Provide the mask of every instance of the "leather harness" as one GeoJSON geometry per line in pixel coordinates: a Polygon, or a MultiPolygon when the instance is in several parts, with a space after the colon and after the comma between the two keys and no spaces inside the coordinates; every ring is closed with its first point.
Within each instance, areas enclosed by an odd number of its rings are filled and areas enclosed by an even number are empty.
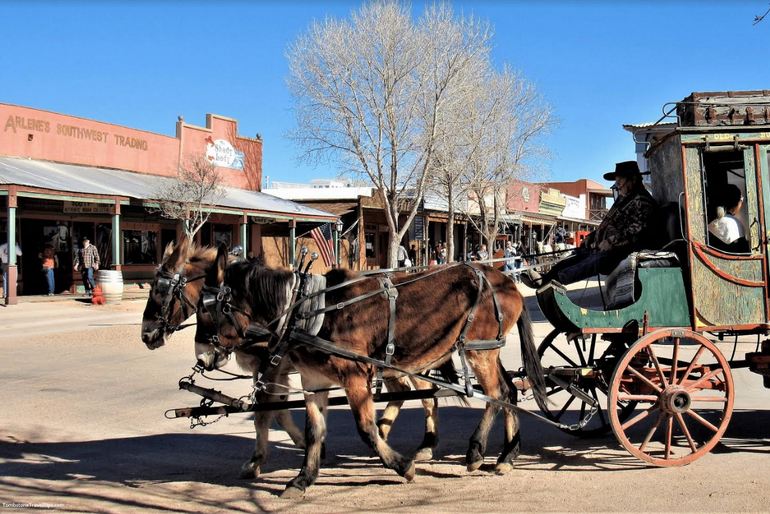
{"type": "MultiPolygon", "coordinates": [[[[397,345],[395,334],[396,328],[396,304],[399,286],[418,281],[458,265],[464,265],[473,270],[477,280],[477,294],[474,302],[469,310],[460,333],[450,351],[457,351],[461,361],[465,385],[464,393],[469,397],[479,393],[472,388],[465,352],[470,351],[488,350],[500,348],[505,344],[502,309],[495,292],[483,271],[466,263],[458,263],[457,265],[445,267],[410,280],[394,283],[392,273],[388,270],[367,274],[310,294],[304,289],[309,273],[295,272],[296,280],[288,306],[273,320],[266,324],[251,322],[244,328],[238,321],[232,312],[239,312],[251,320],[250,314],[232,305],[232,289],[226,285],[216,288],[207,286],[203,288],[202,304],[219,326],[225,317],[232,323],[239,335],[246,342],[238,348],[250,345],[259,340],[269,339],[268,347],[270,357],[262,360],[255,384],[258,391],[265,387],[263,376],[270,368],[278,365],[286,353],[290,341],[313,347],[329,354],[372,365],[377,369],[375,383],[377,394],[381,391],[383,373],[386,368],[400,373],[411,374],[394,366],[393,359],[397,345]],[[305,319],[336,310],[381,294],[388,300],[389,310],[387,336],[384,359],[378,359],[344,350],[332,342],[294,327],[296,319],[305,319]],[[340,289],[370,278],[376,278],[380,286],[374,290],[324,308],[304,313],[296,312],[299,305],[317,295],[340,289]],[[477,310],[482,298],[485,284],[490,289],[498,325],[498,333],[496,339],[484,340],[466,340],[467,334],[475,318],[477,310]],[[283,326],[274,331],[269,327],[286,315],[283,326]]],[[[220,346],[216,336],[212,341],[215,346],[220,346]]]]}

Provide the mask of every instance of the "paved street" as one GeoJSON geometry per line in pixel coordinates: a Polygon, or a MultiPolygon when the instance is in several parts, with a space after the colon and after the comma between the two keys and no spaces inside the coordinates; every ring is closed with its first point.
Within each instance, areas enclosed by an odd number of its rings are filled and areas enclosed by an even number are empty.
{"type": "MultiPolygon", "coordinates": [[[[252,428],[248,416],[232,416],[210,426],[189,430],[187,420],[167,420],[162,415],[166,409],[197,404],[194,395],[176,389],[177,380],[188,372],[193,360],[192,331],[176,334],[166,347],[149,352],[138,338],[143,300],[131,300],[117,306],[96,307],[74,300],[51,303],[24,303],[12,308],[0,308],[0,381],[3,393],[3,414],[0,418],[0,504],[48,505],[61,512],[177,512],[272,511],[355,512],[363,510],[415,512],[458,511],[462,512],[654,510],[719,511],[765,511],[770,501],[770,391],[762,389],[761,378],[743,370],[735,371],[737,398],[733,420],[725,438],[713,453],[684,468],[659,469],[645,466],[624,452],[611,436],[588,439],[573,438],[529,418],[522,419],[523,453],[515,470],[502,477],[492,472],[502,427],[494,427],[486,466],[473,473],[465,471],[464,457],[468,439],[481,411],[463,408],[454,400],[443,401],[440,416],[440,445],[434,462],[419,464],[415,483],[407,484],[394,473],[383,468],[360,441],[346,407],[330,411],[327,455],[318,482],[300,503],[276,497],[301,464],[302,455],[281,431],[271,431],[271,455],[262,476],[254,481],[237,479],[238,467],[251,453],[252,428]]],[[[397,422],[392,437],[393,446],[406,453],[420,440],[423,410],[412,404],[397,422]]],[[[237,395],[248,391],[248,384],[224,382],[212,386],[237,395]]],[[[537,339],[542,339],[550,330],[533,305],[537,339]]],[[[518,363],[513,344],[507,347],[504,362],[518,363]]],[[[302,412],[297,411],[294,418],[301,424],[302,412]]]]}

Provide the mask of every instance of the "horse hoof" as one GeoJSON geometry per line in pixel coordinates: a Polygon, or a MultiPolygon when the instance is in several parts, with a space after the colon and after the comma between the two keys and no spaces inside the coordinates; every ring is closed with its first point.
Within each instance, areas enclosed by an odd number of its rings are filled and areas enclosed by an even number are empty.
{"type": "Polygon", "coordinates": [[[498,463],[495,468],[495,473],[498,475],[504,475],[512,471],[513,467],[510,463],[506,462],[504,463],[498,463]]]}
{"type": "Polygon", "coordinates": [[[260,468],[255,462],[250,460],[245,463],[241,467],[240,474],[240,478],[245,479],[254,479],[258,477],[260,473],[260,468]]]}
{"type": "Polygon", "coordinates": [[[467,463],[467,469],[470,473],[479,469],[483,463],[483,457],[482,459],[467,463]]]}
{"type": "Polygon", "coordinates": [[[468,471],[475,471],[480,468],[484,461],[483,450],[477,444],[473,444],[469,449],[466,455],[466,462],[468,471]]]}
{"type": "Polygon", "coordinates": [[[423,462],[431,460],[433,457],[433,452],[432,448],[426,447],[427,448],[422,448],[418,450],[414,457],[414,461],[419,462],[423,462]]]}
{"type": "Polygon", "coordinates": [[[414,461],[410,461],[409,465],[403,475],[404,478],[409,482],[413,481],[414,478],[416,473],[416,467],[414,461]]]}
{"type": "Polygon", "coordinates": [[[299,499],[303,497],[305,492],[304,490],[294,486],[289,485],[281,494],[280,497],[283,499],[299,499]]]}

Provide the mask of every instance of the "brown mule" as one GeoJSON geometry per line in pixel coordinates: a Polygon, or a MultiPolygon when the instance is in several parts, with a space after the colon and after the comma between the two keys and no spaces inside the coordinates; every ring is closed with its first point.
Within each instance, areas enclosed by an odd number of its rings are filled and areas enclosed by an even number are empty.
{"type": "MultiPolygon", "coordinates": [[[[199,247],[183,236],[177,245],[168,245],[151,287],[142,320],[142,340],[149,349],[155,349],[164,345],[168,337],[193,314],[197,315],[195,341],[196,358],[203,361],[206,368],[210,370],[226,363],[226,356],[215,352],[209,338],[216,333],[216,327],[207,312],[198,306],[206,276],[214,271],[217,249],[212,247],[199,247]],[[169,284],[176,274],[184,278],[184,283],[169,284]]],[[[304,448],[305,440],[303,432],[294,422],[288,410],[282,410],[269,415],[266,421],[268,429],[274,416],[277,422],[288,434],[297,447],[304,448]]],[[[235,351],[236,361],[241,368],[253,375],[259,369],[260,361],[256,356],[248,352],[235,351]]],[[[289,361],[283,366],[272,371],[271,381],[288,386],[288,374],[291,369],[289,361]]],[[[255,425],[256,432],[255,451],[263,453],[267,443],[267,430],[255,425]]],[[[255,474],[253,467],[253,456],[241,467],[241,476],[254,478],[255,474]]]]}
{"type": "MultiPolygon", "coordinates": [[[[392,279],[397,289],[394,366],[412,373],[433,369],[448,361],[478,297],[479,281],[486,283],[466,335],[468,341],[496,339],[500,328],[505,335],[518,323],[524,366],[534,386],[535,393],[545,399],[544,382],[523,297],[510,279],[495,269],[480,265],[455,265],[446,267],[437,273],[432,271],[415,274],[396,274],[392,279]],[[496,317],[494,301],[502,312],[502,327],[496,317]]],[[[375,423],[375,412],[370,385],[376,372],[374,365],[331,354],[306,344],[289,341],[289,354],[302,379],[306,402],[306,455],[300,474],[288,483],[284,495],[299,496],[317,479],[322,445],[326,432],[325,415],[329,387],[340,385],[344,388],[361,437],[377,453],[384,465],[411,481],[415,473],[414,462],[393,450],[381,436],[375,423]]],[[[218,335],[222,347],[237,348],[248,324],[265,326],[286,308],[285,290],[293,274],[250,263],[235,263],[227,267],[226,252],[221,246],[217,258],[217,272],[208,283],[213,287],[226,285],[230,290],[227,301],[232,316],[220,317],[218,335]]],[[[382,293],[378,277],[373,276],[326,293],[326,305],[338,305],[369,294],[367,298],[327,312],[318,336],[343,350],[362,356],[384,359],[387,340],[390,302],[382,293]]],[[[485,394],[499,400],[509,400],[509,380],[500,362],[498,349],[466,352],[468,362],[485,394]]],[[[489,402],[478,426],[471,437],[466,460],[469,470],[477,469],[482,463],[490,429],[500,406],[489,402]]],[[[495,469],[501,473],[509,470],[519,450],[518,418],[514,411],[505,407],[505,441],[495,469]]],[[[332,270],[325,275],[327,288],[355,278],[357,274],[344,270],[332,270]]],[[[394,371],[386,371],[385,375],[394,376],[394,371]]]]}
{"type": "MultiPolygon", "coordinates": [[[[209,371],[226,363],[226,355],[217,351],[209,340],[216,332],[216,328],[208,312],[198,306],[206,275],[215,272],[217,249],[212,247],[199,247],[183,236],[178,245],[168,245],[150,290],[142,322],[142,339],[149,349],[156,349],[165,344],[167,338],[194,313],[196,314],[195,355],[209,371]],[[179,284],[176,291],[161,287],[164,280],[169,281],[176,273],[185,278],[184,284],[179,284]]],[[[297,427],[288,410],[265,414],[255,421],[256,438],[254,454],[241,466],[241,477],[252,478],[259,475],[259,467],[266,457],[269,428],[274,414],[278,424],[286,431],[297,447],[304,448],[305,442],[303,431],[297,427]]],[[[424,399],[423,403],[425,410],[425,432],[419,455],[423,459],[430,459],[437,442],[438,405],[436,399],[424,399]]],[[[255,375],[260,366],[262,355],[256,352],[235,350],[236,363],[245,371],[255,375]]],[[[270,370],[271,375],[266,381],[288,386],[288,373],[294,370],[287,358],[280,366],[270,370]]],[[[395,401],[389,405],[380,421],[382,434],[386,437],[399,412],[400,403],[395,401]]],[[[409,390],[409,378],[387,378],[384,383],[389,391],[409,390]]],[[[446,366],[443,372],[447,379],[452,379],[453,367],[446,366]]],[[[425,388],[428,383],[412,378],[415,388],[425,388]]],[[[272,394],[268,401],[282,400],[272,394]]]]}

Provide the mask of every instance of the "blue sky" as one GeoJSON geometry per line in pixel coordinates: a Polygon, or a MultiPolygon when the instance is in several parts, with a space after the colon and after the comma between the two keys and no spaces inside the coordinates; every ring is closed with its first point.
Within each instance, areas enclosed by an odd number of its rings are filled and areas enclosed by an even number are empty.
{"type": "MultiPolygon", "coordinates": [[[[7,1],[0,3],[3,50],[0,54],[0,102],[24,105],[172,135],[178,114],[191,123],[204,124],[207,111],[239,119],[241,135],[261,134],[264,141],[263,173],[273,180],[299,181],[336,176],[334,165],[314,167],[298,162],[299,150],[283,136],[294,125],[286,86],[286,47],[316,19],[347,16],[360,2],[170,2],[69,2],[7,1]]],[[[663,103],[680,100],[694,90],[770,89],[767,49],[770,44],[770,19],[753,27],[752,18],[768,9],[767,0],[729,2],[705,1],[667,2],[648,0],[644,2],[452,2],[456,10],[488,20],[495,28],[493,58],[498,67],[507,62],[536,84],[553,109],[560,123],[546,141],[552,155],[545,170],[551,180],[570,180],[585,177],[597,179],[617,161],[634,158],[634,145],[622,124],[657,120],[663,103]]],[[[423,4],[414,1],[414,12],[420,12],[423,4]]]]}

